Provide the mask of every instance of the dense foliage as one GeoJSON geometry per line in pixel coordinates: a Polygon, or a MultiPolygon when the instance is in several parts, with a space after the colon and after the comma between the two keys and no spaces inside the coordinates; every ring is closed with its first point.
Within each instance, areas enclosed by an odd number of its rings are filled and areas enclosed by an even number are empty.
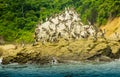
{"type": "Polygon", "coordinates": [[[23,41],[29,42],[33,41],[34,30],[36,25],[39,21],[43,21],[44,22],[46,17],[48,17],[56,13],[58,13],[62,11],[66,7],[74,7],[76,11],[80,14],[81,18],[84,23],[88,23],[86,22],[89,21],[93,24],[97,24],[97,26],[102,25],[100,24],[105,24],[108,19],[112,19],[117,16],[120,16],[120,9],[119,11],[120,5],[120,1],[118,0],[0,0],[0,36],[3,36],[6,41],[23,41]]]}

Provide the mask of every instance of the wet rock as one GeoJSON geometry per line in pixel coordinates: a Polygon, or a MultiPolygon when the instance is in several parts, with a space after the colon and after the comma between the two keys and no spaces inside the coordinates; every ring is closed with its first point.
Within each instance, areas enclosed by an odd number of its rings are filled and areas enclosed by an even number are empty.
{"type": "Polygon", "coordinates": [[[98,58],[99,61],[108,62],[113,61],[111,60],[114,60],[109,57],[105,56],[102,56],[98,58]]]}
{"type": "Polygon", "coordinates": [[[12,56],[6,56],[8,57],[3,57],[2,64],[10,64],[12,61],[14,57],[12,56]]]}

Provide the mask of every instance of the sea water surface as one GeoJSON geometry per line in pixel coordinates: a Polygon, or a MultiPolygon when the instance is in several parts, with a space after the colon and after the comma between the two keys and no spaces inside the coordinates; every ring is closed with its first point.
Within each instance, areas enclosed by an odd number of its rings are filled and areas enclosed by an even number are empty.
{"type": "Polygon", "coordinates": [[[0,66],[0,77],[120,77],[120,61],[112,61],[114,62],[98,63],[81,63],[83,62],[76,63],[67,63],[63,64],[47,65],[43,65],[31,64],[27,64],[21,65],[17,64],[1,65],[0,66]]]}

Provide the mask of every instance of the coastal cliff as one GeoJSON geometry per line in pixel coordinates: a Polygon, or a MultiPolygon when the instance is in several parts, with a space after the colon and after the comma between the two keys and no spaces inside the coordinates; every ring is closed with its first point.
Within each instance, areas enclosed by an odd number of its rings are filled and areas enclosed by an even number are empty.
{"type": "MultiPolygon", "coordinates": [[[[120,41],[118,33],[114,36],[111,36],[115,38],[113,39],[112,39],[107,35],[109,31],[103,31],[108,28],[101,27],[103,28],[99,29],[96,29],[95,26],[91,25],[88,21],[89,24],[87,25],[83,24],[80,19],[78,14],[72,9],[66,9],[66,10],[52,18],[51,17],[46,19],[46,22],[38,24],[36,29],[35,30],[35,41],[33,45],[31,44],[24,45],[24,43],[22,46],[18,45],[4,45],[0,46],[0,55],[2,58],[2,64],[17,63],[23,64],[26,63],[34,63],[43,64],[52,63],[50,64],[63,63],[68,62],[72,60],[73,61],[93,61],[97,62],[102,61],[106,62],[116,60],[114,59],[119,59],[120,55],[120,41]]],[[[119,26],[120,25],[116,26],[119,27],[119,26]]]]}
{"type": "Polygon", "coordinates": [[[107,40],[107,41],[103,39],[99,39],[98,41],[94,42],[93,40],[89,39],[83,39],[74,41],[70,41],[62,40],[62,38],[59,42],[55,43],[46,43],[46,45],[42,45],[42,43],[38,43],[40,44],[35,46],[30,45],[26,45],[24,48],[20,47],[16,49],[11,49],[7,50],[3,49],[2,51],[4,50],[2,57],[3,57],[2,64],[17,63],[23,64],[26,63],[34,63],[43,64],[52,63],[53,60],[56,59],[58,63],[62,63],[67,62],[70,60],[77,61],[93,61],[97,62],[102,61],[106,62],[116,60],[114,59],[119,59],[120,55],[120,41],[118,40],[107,40]]]}

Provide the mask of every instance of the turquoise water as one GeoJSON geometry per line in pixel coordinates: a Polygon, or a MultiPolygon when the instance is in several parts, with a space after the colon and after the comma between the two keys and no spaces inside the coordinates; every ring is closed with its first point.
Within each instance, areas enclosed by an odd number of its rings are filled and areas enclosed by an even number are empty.
{"type": "Polygon", "coordinates": [[[48,65],[37,65],[33,64],[31,65],[27,64],[23,65],[14,64],[4,65],[0,65],[0,77],[120,77],[120,61],[112,61],[114,62],[104,63],[78,63],[64,64],[48,65]]]}

